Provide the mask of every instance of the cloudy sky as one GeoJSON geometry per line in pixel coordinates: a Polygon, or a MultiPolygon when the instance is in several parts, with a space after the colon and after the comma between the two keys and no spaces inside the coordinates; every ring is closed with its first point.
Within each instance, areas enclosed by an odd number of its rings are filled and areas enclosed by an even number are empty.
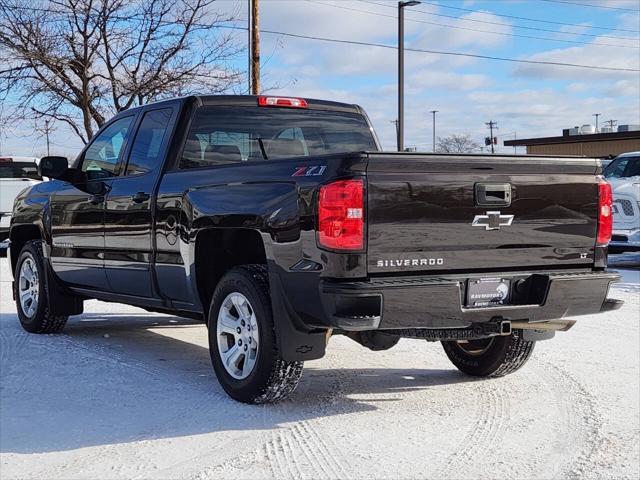
{"type": "MultiPolygon", "coordinates": [[[[640,72],[634,72],[493,60],[458,54],[636,70],[640,70],[640,0],[424,0],[420,6],[406,8],[406,48],[452,53],[456,55],[406,51],[406,145],[429,151],[432,147],[432,126],[430,110],[437,110],[437,135],[468,134],[481,143],[487,132],[485,121],[498,121],[500,143],[504,140],[562,134],[561,129],[595,122],[592,113],[601,113],[600,121],[615,119],[621,124],[640,124],[640,72]]],[[[263,82],[273,93],[358,103],[367,110],[386,150],[395,148],[395,132],[392,122],[396,117],[396,51],[388,48],[298,38],[272,33],[262,33],[263,82]]],[[[397,2],[377,0],[261,0],[262,30],[392,46],[397,42],[397,2]]],[[[2,154],[36,155],[43,151],[44,140],[41,134],[32,134],[28,125],[3,132],[2,154]]],[[[68,154],[81,145],[61,126],[53,135],[54,148],[68,154]]],[[[240,11],[239,27],[246,15],[246,0],[218,1],[220,10],[240,11]]],[[[237,67],[244,68],[247,58],[238,58],[237,67]]],[[[238,41],[245,41],[246,33],[239,32],[238,41]]],[[[506,153],[513,149],[501,147],[506,153]]]]}

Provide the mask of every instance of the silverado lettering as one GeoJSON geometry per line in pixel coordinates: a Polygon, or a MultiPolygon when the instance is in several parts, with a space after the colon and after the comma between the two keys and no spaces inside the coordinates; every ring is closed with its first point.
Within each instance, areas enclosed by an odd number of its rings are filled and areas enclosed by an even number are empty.
{"type": "Polygon", "coordinates": [[[440,258],[422,258],[418,259],[414,258],[413,259],[381,260],[377,260],[377,267],[383,267],[420,266],[427,266],[444,265],[444,259],[440,258]]]}

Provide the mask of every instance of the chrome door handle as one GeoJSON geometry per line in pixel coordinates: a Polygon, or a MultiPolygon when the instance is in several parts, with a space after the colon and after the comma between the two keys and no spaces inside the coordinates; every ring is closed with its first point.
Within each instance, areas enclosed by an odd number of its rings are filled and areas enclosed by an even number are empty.
{"type": "Polygon", "coordinates": [[[133,202],[137,203],[141,203],[146,201],[150,199],[150,195],[144,192],[138,192],[131,197],[131,198],[133,202]]]}

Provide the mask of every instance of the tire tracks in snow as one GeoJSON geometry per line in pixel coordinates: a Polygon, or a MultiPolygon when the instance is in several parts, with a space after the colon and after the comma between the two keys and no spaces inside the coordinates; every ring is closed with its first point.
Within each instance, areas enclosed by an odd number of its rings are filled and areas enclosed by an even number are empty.
{"type": "MultiPolygon", "coordinates": [[[[303,411],[300,415],[316,418],[306,418],[287,424],[285,432],[279,431],[273,432],[271,440],[264,446],[272,445],[270,463],[274,477],[280,473],[286,478],[308,478],[312,479],[320,477],[342,479],[348,479],[357,476],[346,466],[348,461],[341,448],[337,447],[330,437],[324,437],[317,429],[316,425],[325,413],[331,415],[330,408],[343,393],[342,385],[348,380],[349,375],[342,372],[339,366],[333,362],[332,357],[328,356],[327,368],[332,369],[330,375],[331,382],[327,389],[319,399],[321,403],[312,405],[312,411],[303,411]],[[295,458],[297,454],[302,454],[310,468],[303,468],[300,472],[300,466],[299,462],[293,465],[294,471],[287,468],[283,471],[277,472],[284,458],[290,457],[295,458]],[[287,437],[284,443],[277,441],[283,435],[287,437]],[[282,449],[276,448],[280,442],[282,449]]],[[[275,411],[271,415],[272,420],[278,412],[277,416],[286,418],[288,409],[287,402],[283,402],[270,407],[275,411]]]]}
{"type": "Polygon", "coordinates": [[[599,452],[608,441],[602,430],[603,421],[599,412],[597,399],[589,392],[585,386],[563,367],[542,358],[540,362],[544,365],[547,375],[555,386],[565,389],[571,395],[569,421],[575,432],[583,438],[583,443],[576,458],[572,463],[563,466],[560,476],[564,478],[581,478],[592,467],[599,452]]]}
{"type": "Polygon", "coordinates": [[[479,385],[479,394],[476,400],[477,409],[473,423],[456,447],[454,452],[447,457],[442,467],[433,472],[433,477],[450,477],[452,471],[456,471],[462,476],[467,469],[472,469],[478,463],[478,459],[486,457],[485,450],[491,446],[497,444],[500,437],[506,430],[504,422],[509,410],[509,400],[504,386],[500,385],[501,379],[492,379],[488,380],[477,380],[472,383],[479,385]]]}
{"type": "Polygon", "coordinates": [[[272,438],[263,446],[265,455],[269,461],[273,478],[295,479],[306,478],[312,479],[317,478],[345,479],[354,477],[345,467],[339,454],[340,450],[329,444],[320,435],[311,422],[307,421],[298,421],[283,431],[276,431],[272,433],[272,438]]]}
{"type": "Polygon", "coordinates": [[[26,332],[19,330],[16,328],[0,328],[0,365],[8,371],[11,366],[10,360],[14,355],[22,350],[30,338],[30,334],[26,332]]]}
{"type": "MultiPolygon", "coordinates": [[[[163,418],[162,422],[134,433],[127,437],[126,441],[117,444],[103,445],[95,452],[76,459],[51,471],[51,476],[65,477],[82,470],[84,465],[93,458],[101,458],[110,457],[114,459],[110,473],[125,478],[136,478],[140,476],[145,477],[154,465],[154,461],[135,455],[135,464],[126,456],[130,454],[130,445],[148,441],[151,438],[159,438],[174,425],[182,423],[183,420],[193,418],[194,411],[199,412],[212,402],[222,402],[229,401],[228,397],[219,390],[215,379],[212,374],[208,385],[204,392],[199,393],[199,400],[186,406],[176,403],[171,415],[163,418]]],[[[142,361],[133,360],[122,353],[112,348],[66,334],[67,335],[55,335],[56,342],[45,342],[39,345],[44,349],[51,351],[64,351],[71,355],[81,353],[86,361],[96,361],[113,365],[123,372],[133,370],[144,375],[171,385],[173,389],[177,385],[171,380],[173,376],[167,369],[159,368],[142,361]]]]}
{"type": "MultiPolygon", "coordinates": [[[[240,454],[203,469],[194,478],[203,479],[231,477],[230,469],[237,473],[236,465],[242,464],[244,460],[253,458],[253,467],[266,464],[270,477],[282,479],[310,479],[325,478],[342,480],[359,476],[348,467],[348,459],[330,437],[323,436],[316,428],[324,414],[333,414],[329,410],[342,393],[341,385],[347,380],[348,375],[344,374],[338,367],[330,363],[329,368],[335,368],[328,376],[331,380],[325,387],[326,391],[309,406],[298,411],[299,420],[290,421],[292,408],[296,408],[296,398],[278,403],[259,407],[263,413],[263,424],[270,425],[284,424],[279,428],[273,427],[261,444],[258,444],[250,454],[240,454]]],[[[299,391],[294,396],[299,398],[305,393],[299,391]]],[[[243,474],[248,473],[243,469],[243,474]]]]}
{"type": "MultiPolygon", "coordinates": [[[[556,412],[553,420],[557,422],[556,428],[551,429],[563,445],[571,445],[574,436],[582,440],[582,444],[573,462],[566,464],[566,456],[551,468],[560,467],[561,471],[549,472],[553,477],[566,478],[578,478],[583,476],[592,465],[602,445],[606,440],[601,433],[602,421],[598,412],[596,400],[578,380],[563,368],[540,357],[538,362],[537,376],[548,388],[548,393],[555,400],[552,406],[556,412]]],[[[454,453],[447,458],[441,467],[434,472],[433,477],[449,477],[453,470],[462,475],[473,470],[479,463],[486,463],[486,449],[499,443],[500,436],[507,431],[505,422],[508,422],[509,400],[505,386],[499,384],[503,378],[478,380],[480,386],[475,421],[459,443],[454,453]]],[[[552,440],[548,438],[546,443],[551,444],[552,440]]]]}

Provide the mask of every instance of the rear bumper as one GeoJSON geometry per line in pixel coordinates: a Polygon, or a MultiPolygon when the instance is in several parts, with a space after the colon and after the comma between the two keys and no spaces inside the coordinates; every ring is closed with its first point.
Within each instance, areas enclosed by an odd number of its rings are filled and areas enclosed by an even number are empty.
{"type": "Polygon", "coordinates": [[[619,248],[640,249],[640,228],[633,229],[614,229],[611,242],[609,244],[610,247],[619,248]]]}
{"type": "Polygon", "coordinates": [[[581,315],[592,314],[621,308],[622,302],[606,299],[610,284],[619,280],[620,276],[614,272],[565,271],[561,272],[514,272],[465,276],[455,275],[445,276],[397,277],[358,282],[321,282],[320,289],[325,316],[329,327],[350,331],[380,329],[440,328],[466,328],[475,323],[482,323],[496,320],[525,321],[529,323],[543,322],[581,315]],[[466,281],[488,276],[510,278],[514,287],[524,281],[522,292],[513,295],[513,305],[478,308],[465,308],[466,281]]]}

